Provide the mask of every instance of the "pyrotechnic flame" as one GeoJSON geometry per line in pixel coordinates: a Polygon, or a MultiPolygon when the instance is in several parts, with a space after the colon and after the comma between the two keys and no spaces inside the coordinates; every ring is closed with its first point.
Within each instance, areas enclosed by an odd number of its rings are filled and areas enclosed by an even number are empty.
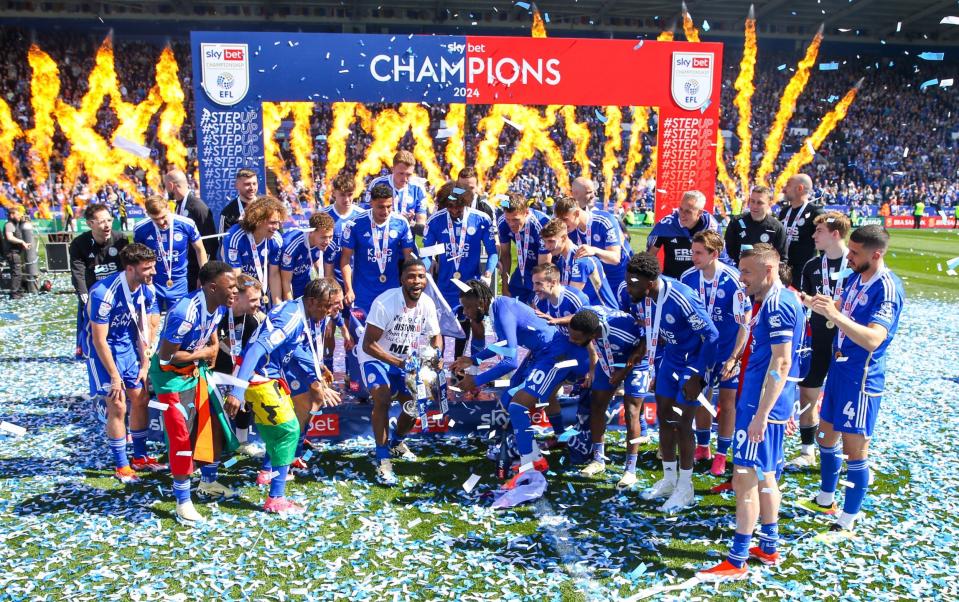
{"type": "Polygon", "coordinates": [[[499,140],[503,129],[506,124],[503,118],[511,113],[513,105],[499,104],[501,105],[492,105],[487,115],[480,120],[477,126],[478,132],[484,132],[484,137],[476,147],[476,161],[475,168],[477,172],[479,186],[484,188],[488,173],[495,165],[498,157],[498,150],[499,140]]]}
{"type": "Polygon", "coordinates": [[[805,141],[801,149],[793,155],[776,180],[774,189],[777,196],[789,178],[797,174],[802,167],[811,162],[822,143],[846,115],[850,106],[855,98],[863,81],[861,78],[845,95],[829,113],[825,115],[815,130],[805,141]]]}
{"type": "Polygon", "coordinates": [[[119,91],[119,84],[114,64],[114,52],[111,36],[107,36],[96,53],[95,66],[88,76],[88,89],[81,100],[79,109],[57,100],[55,112],[57,123],[70,143],[71,152],[64,163],[64,184],[67,190],[71,190],[82,173],[86,174],[91,190],[97,190],[109,184],[116,185],[128,193],[138,202],[142,202],[142,196],[136,185],[125,173],[127,166],[145,171],[147,184],[155,190],[161,190],[159,169],[153,161],[114,147],[95,131],[97,113],[105,98],[109,98],[111,107],[117,115],[117,126],[111,137],[111,141],[121,137],[133,143],[142,145],[150,121],[162,103],[158,88],[154,86],[143,101],[137,105],[123,101],[119,91]]]}
{"type": "MultiPolygon", "coordinates": [[[[0,161],[6,173],[7,181],[15,183],[19,178],[19,172],[18,165],[14,152],[14,145],[16,140],[20,139],[23,135],[23,131],[17,122],[13,119],[11,109],[5,100],[0,99],[0,161]]],[[[5,200],[0,196],[0,202],[5,200]]]]}
{"type": "Polygon", "coordinates": [[[808,47],[804,57],[799,63],[796,72],[790,80],[783,94],[775,118],[765,142],[765,148],[761,163],[756,175],[756,181],[764,185],[768,185],[768,178],[774,167],[780,151],[787,126],[794,113],[798,98],[804,89],[810,77],[810,71],[816,60],[819,48],[823,38],[823,26],[819,30],[808,47]]]}
{"type": "Polygon", "coordinates": [[[357,168],[356,181],[357,190],[363,189],[366,180],[369,176],[378,174],[383,167],[392,165],[392,158],[407,132],[411,130],[414,142],[413,153],[417,161],[427,171],[427,178],[434,187],[440,187],[445,180],[442,171],[437,162],[431,136],[429,131],[430,119],[429,113],[422,105],[414,103],[402,103],[398,111],[393,109],[385,109],[377,115],[372,128],[372,144],[368,147],[366,156],[357,168]]]}
{"type": "Polygon", "coordinates": [[[554,172],[561,190],[566,195],[569,191],[569,175],[560,150],[552,139],[549,134],[555,122],[555,112],[551,117],[548,113],[544,114],[535,108],[516,105],[508,105],[510,118],[522,128],[521,136],[516,148],[508,161],[489,190],[490,195],[502,194],[508,191],[509,186],[527,159],[531,158],[538,151],[543,154],[547,164],[554,172]]]}
{"type": "Polygon", "coordinates": [[[289,191],[293,190],[292,178],[280,154],[280,149],[275,137],[283,119],[290,112],[289,103],[283,103],[263,102],[261,108],[263,119],[264,160],[267,169],[274,173],[282,190],[289,191]]]}
{"type": "Polygon", "coordinates": [[[156,82],[164,107],[159,119],[157,134],[157,139],[166,149],[166,161],[182,170],[186,170],[186,148],[180,139],[180,132],[186,117],[184,106],[185,95],[180,84],[178,73],[178,66],[171,48],[167,46],[163,51],[156,67],[156,82]]]}
{"type": "Polygon", "coordinates": [[[613,199],[612,189],[613,185],[613,178],[616,168],[619,164],[618,153],[622,147],[622,112],[618,106],[606,106],[605,111],[606,120],[604,130],[605,141],[602,168],[604,183],[603,193],[607,203],[613,199]]]}
{"type": "Polygon", "coordinates": [[[587,123],[577,121],[576,108],[570,105],[557,106],[552,105],[547,108],[547,116],[553,119],[557,109],[563,118],[566,137],[574,143],[574,154],[573,161],[580,166],[581,176],[591,179],[591,168],[588,156],[588,150],[591,134],[587,123]]]}
{"type": "Polygon", "coordinates": [[[48,174],[48,162],[53,148],[54,114],[60,90],[59,70],[52,58],[33,44],[28,51],[28,62],[32,70],[31,87],[31,103],[34,119],[34,127],[26,133],[26,139],[31,149],[29,156],[30,173],[35,183],[46,181],[48,174]]]}
{"type": "Polygon", "coordinates": [[[694,23],[685,3],[683,1],[682,6],[683,27],[685,36],[689,42],[700,42],[699,32],[694,23]]]}
{"type": "Polygon", "coordinates": [[[450,170],[449,179],[454,179],[465,165],[465,138],[466,116],[466,105],[461,103],[449,105],[445,120],[447,129],[452,130],[447,138],[445,150],[445,158],[450,170]]]}
{"type": "Polygon", "coordinates": [[[717,132],[717,153],[716,157],[717,169],[717,176],[720,182],[723,186],[729,199],[730,209],[733,214],[738,214],[741,210],[741,198],[737,191],[737,186],[728,173],[725,161],[724,152],[724,146],[725,142],[721,132],[717,132]]]}
{"type": "Polygon", "coordinates": [[[649,130],[648,107],[635,107],[630,107],[632,114],[632,123],[627,158],[621,177],[621,181],[617,191],[617,204],[621,204],[627,197],[632,176],[636,168],[642,160],[643,134],[649,130]]]}
{"type": "Polygon", "coordinates": [[[545,24],[538,9],[535,4],[532,5],[533,15],[533,20],[531,30],[532,38],[546,38],[547,34],[545,24]]]}
{"type": "Polygon", "coordinates": [[[278,103],[264,102],[262,108],[263,117],[264,155],[266,167],[275,174],[282,189],[292,194],[295,189],[292,177],[280,152],[279,146],[274,137],[284,118],[292,116],[293,122],[289,137],[290,151],[300,173],[300,180],[306,190],[313,190],[313,142],[311,136],[310,120],[315,106],[311,102],[282,102],[278,103]]]}
{"type": "MultiPolygon", "coordinates": [[[[332,104],[332,112],[333,116],[331,129],[327,136],[328,149],[324,180],[328,189],[333,178],[345,167],[348,141],[354,121],[358,119],[363,130],[367,132],[372,131],[372,116],[369,110],[362,104],[355,102],[337,102],[332,104]]],[[[359,195],[363,189],[357,189],[354,195],[359,195]]]]}
{"type": "MultiPolygon", "coordinates": [[[[648,179],[654,176],[656,172],[658,160],[658,144],[652,147],[649,163],[644,171],[643,176],[644,179],[648,179]]],[[[673,41],[675,36],[673,31],[673,27],[670,28],[661,32],[657,37],[657,41],[673,41]]],[[[658,124],[659,109],[657,107],[653,109],[656,115],[658,124]]]]}
{"type": "Polygon", "coordinates": [[[184,119],[183,94],[178,78],[178,70],[172,51],[168,48],[162,52],[156,67],[156,82],[140,104],[129,103],[122,98],[114,61],[114,51],[111,37],[107,36],[96,53],[95,65],[88,77],[88,86],[78,108],[59,100],[60,84],[58,68],[54,61],[35,44],[28,50],[28,61],[32,69],[31,88],[31,103],[34,114],[34,127],[24,134],[30,147],[30,172],[36,182],[47,180],[54,125],[58,126],[70,144],[70,155],[64,159],[64,189],[71,191],[82,174],[86,174],[92,191],[112,183],[127,192],[139,203],[143,196],[124,171],[129,167],[144,171],[148,185],[155,190],[162,190],[159,169],[154,161],[114,147],[112,142],[121,137],[135,144],[143,145],[150,122],[161,106],[166,105],[158,124],[158,140],[167,148],[167,161],[179,167],[185,167],[186,150],[178,137],[184,119]],[[97,114],[105,98],[117,116],[117,124],[109,142],[96,132],[97,114]]]}
{"type": "Polygon", "coordinates": [[[300,180],[306,190],[313,190],[313,142],[311,136],[310,118],[313,114],[314,104],[310,102],[288,102],[294,121],[290,136],[290,149],[300,173],[300,180]]]}
{"type": "MultiPolygon", "coordinates": [[[[740,140],[740,147],[736,156],[735,170],[740,183],[740,189],[743,195],[747,194],[749,187],[749,174],[751,166],[751,113],[752,105],[751,101],[755,91],[754,78],[757,51],[756,34],[756,23],[754,18],[747,18],[745,25],[745,38],[743,55],[740,65],[740,70],[734,85],[737,93],[734,99],[734,104],[738,110],[739,116],[737,127],[737,134],[740,140]]],[[[750,17],[753,13],[751,6],[750,17]]]]}

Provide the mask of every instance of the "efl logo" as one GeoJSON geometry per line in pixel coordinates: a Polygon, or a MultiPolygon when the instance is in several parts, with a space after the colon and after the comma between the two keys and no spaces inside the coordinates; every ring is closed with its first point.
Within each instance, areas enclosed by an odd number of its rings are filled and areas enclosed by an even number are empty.
{"type": "Polygon", "coordinates": [[[310,437],[335,437],[340,435],[339,415],[335,414],[324,414],[312,417],[307,434],[310,437]]]}
{"type": "Polygon", "coordinates": [[[239,49],[224,49],[224,60],[231,61],[242,61],[244,58],[244,53],[243,49],[237,48],[239,49]]]}
{"type": "Polygon", "coordinates": [[[710,59],[705,57],[703,58],[694,58],[692,62],[692,68],[710,68],[710,59]]]}

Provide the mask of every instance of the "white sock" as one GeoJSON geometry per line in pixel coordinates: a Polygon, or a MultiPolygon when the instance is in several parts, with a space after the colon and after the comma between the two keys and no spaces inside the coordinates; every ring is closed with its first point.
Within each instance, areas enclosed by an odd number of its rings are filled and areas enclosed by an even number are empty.
{"type": "Polygon", "coordinates": [[[833,504],[834,500],[835,492],[826,493],[821,490],[815,499],[817,503],[822,506],[829,506],[833,504]]]}
{"type": "Polygon", "coordinates": [[[814,455],[815,451],[815,445],[811,444],[809,445],[801,444],[801,455],[807,456],[814,455]]]}
{"type": "Polygon", "coordinates": [[[664,476],[663,474],[664,480],[675,480],[677,476],[676,473],[678,466],[678,461],[674,461],[670,462],[663,461],[662,463],[664,476]]]}
{"type": "Polygon", "coordinates": [[[592,443],[592,460],[599,463],[605,463],[604,450],[604,443],[592,443]]]}
{"type": "Polygon", "coordinates": [[[678,485],[692,489],[692,479],[693,469],[686,470],[682,469],[679,469],[678,485]]]}
{"type": "Polygon", "coordinates": [[[246,443],[248,440],[249,428],[235,428],[235,434],[237,439],[239,443],[246,443]]]}
{"type": "Polygon", "coordinates": [[[852,530],[855,522],[857,520],[861,513],[849,514],[843,511],[841,511],[837,519],[837,523],[844,529],[848,530],[852,530]]]}

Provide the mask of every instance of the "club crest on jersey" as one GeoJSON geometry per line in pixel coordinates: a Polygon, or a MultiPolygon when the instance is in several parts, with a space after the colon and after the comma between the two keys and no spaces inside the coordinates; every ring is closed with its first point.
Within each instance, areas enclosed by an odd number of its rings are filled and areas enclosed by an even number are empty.
{"type": "Polygon", "coordinates": [[[467,229],[467,234],[471,236],[475,235],[477,232],[477,230],[475,226],[469,226],[467,229]]]}
{"type": "Polygon", "coordinates": [[[760,235],[760,241],[765,243],[769,241],[769,235],[766,233],[762,233],[764,234],[760,235]]]}
{"type": "Polygon", "coordinates": [[[117,256],[118,252],[116,248],[114,247],[110,247],[108,250],[108,254],[111,256],[117,256]]]}
{"type": "Polygon", "coordinates": [[[670,324],[674,324],[675,323],[675,319],[671,314],[667,313],[664,318],[665,318],[666,322],[670,324]]]}

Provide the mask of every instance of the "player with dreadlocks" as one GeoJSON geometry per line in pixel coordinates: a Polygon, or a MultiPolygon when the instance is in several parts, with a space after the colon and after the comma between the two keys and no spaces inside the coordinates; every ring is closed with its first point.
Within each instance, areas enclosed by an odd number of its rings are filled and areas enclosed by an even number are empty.
{"type": "Polygon", "coordinates": [[[520,458],[519,473],[532,468],[544,472],[549,466],[534,445],[529,412],[539,403],[551,401],[547,413],[555,429],[562,433],[562,421],[555,395],[557,389],[565,380],[579,380],[587,375],[591,364],[589,343],[601,334],[599,319],[594,312],[580,311],[569,322],[569,334],[565,335],[536,314],[531,307],[512,297],[494,298],[489,286],[479,280],[470,280],[460,297],[464,312],[474,327],[479,327],[487,314],[491,315],[497,343],[474,352],[472,357],[458,357],[451,366],[462,378],[458,387],[469,392],[514,370],[507,392],[501,397],[501,403],[508,413],[520,458]],[[465,370],[495,356],[501,357],[497,364],[477,375],[467,374],[465,370]],[[518,347],[525,347],[529,353],[520,365],[518,361],[518,347]]]}

